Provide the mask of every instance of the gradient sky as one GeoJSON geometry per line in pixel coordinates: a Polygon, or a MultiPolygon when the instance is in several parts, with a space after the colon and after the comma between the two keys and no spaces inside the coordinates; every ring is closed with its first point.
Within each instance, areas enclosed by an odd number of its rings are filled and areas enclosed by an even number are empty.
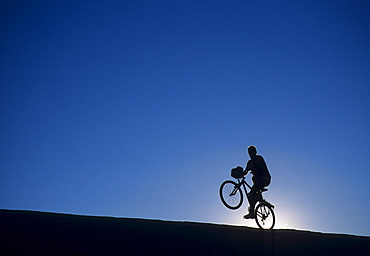
{"type": "Polygon", "coordinates": [[[218,193],[219,185],[230,176],[230,169],[238,165],[245,166],[248,158],[246,147],[256,145],[259,153],[265,158],[273,179],[265,198],[276,205],[277,227],[370,236],[370,160],[370,119],[370,32],[370,1],[216,1],[11,1],[0,2],[1,55],[0,66],[0,209],[24,209],[77,214],[220,223],[255,226],[253,220],[242,220],[248,204],[233,212],[222,205],[218,193]]]}

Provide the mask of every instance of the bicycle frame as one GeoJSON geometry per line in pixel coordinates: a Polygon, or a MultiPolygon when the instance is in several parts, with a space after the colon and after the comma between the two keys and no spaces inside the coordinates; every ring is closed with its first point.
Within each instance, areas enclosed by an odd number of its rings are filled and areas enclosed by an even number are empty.
{"type": "MultiPolygon", "coordinates": [[[[242,185],[244,190],[244,191],[247,198],[249,199],[249,193],[247,192],[246,185],[251,191],[252,187],[245,181],[245,176],[241,177],[243,178],[237,178],[238,182],[237,186],[234,189],[230,195],[235,195],[238,190],[242,185]]],[[[260,197],[257,201],[264,201],[262,194],[262,192],[260,192],[258,193],[260,197]]]]}
{"type": "Polygon", "coordinates": [[[246,187],[247,185],[250,190],[253,188],[245,181],[245,177],[241,178],[237,178],[238,182],[237,186],[235,188],[232,192],[231,195],[235,195],[235,194],[242,185],[244,189],[244,191],[248,198],[248,193],[246,187]]]}

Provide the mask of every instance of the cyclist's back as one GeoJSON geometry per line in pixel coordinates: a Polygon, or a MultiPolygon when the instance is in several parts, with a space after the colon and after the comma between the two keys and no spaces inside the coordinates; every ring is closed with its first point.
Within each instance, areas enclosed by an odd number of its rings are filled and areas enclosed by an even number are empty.
{"type": "Polygon", "coordinates": [[[257,176],[267,178],[271,178],[271,176],[268,170],[267,166],[263,157],[259,155],[255,155],[250,158],[252,159],[248,161],[246,170],[249,171],[250,169],[253,175],[253,176],[257,176]]]}

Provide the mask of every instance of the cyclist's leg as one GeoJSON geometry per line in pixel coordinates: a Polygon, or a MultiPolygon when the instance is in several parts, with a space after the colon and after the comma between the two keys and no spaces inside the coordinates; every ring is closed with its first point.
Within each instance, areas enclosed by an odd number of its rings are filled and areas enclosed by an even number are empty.
{"type": "Polygon", "coordinates": [[[264,182],[263,187],[266,187],[270,185],[271,179],[270,177],[264,177],[264,182]]]}
{"type": "Polygon", "coordinates": [[[251,199],[250,202],[250,207],[253,211],[255,206],[255,205],[258,200],[261,200],[261,196],[260,191],[264,188],[266,183],[264,178],[262,177],[254,176],[252,179],[254,183],[250,192],[251,199]]]}
{"type": "Polygon", "coordinates": [[[250,192],[248,194],[249,207],[249,211],[248,215],[245,216],[245,218],[253,217],[254,213],[254,209],[256,204],[259,199],[260,196],[259,192],[263,187],[263,180],[260,178],[262,177],[254,176],[252,178],[253,183],[254,183],[252,187],[250,192]]]}

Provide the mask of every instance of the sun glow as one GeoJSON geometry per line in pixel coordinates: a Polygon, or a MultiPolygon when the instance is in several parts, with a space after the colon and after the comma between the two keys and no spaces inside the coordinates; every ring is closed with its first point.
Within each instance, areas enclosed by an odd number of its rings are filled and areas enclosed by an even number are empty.
{"type": "Polygon", "coordinates": [[[278,209],[275,209],[276,220],[275,229],[303,229],[304,225],[303,221],[302,220],[298,220],[294,214],[288,209],[282,209],[276,208],[278,209]]]}
{"type": "MultiPolygon", "coordinates": [[[[274,209],[276,220],[275,224],[274,229],[305,229],[304,221],[298,220],[293,211],[287,208],[283,209],[278,206],[274,209]]],[[[217,223],[223,224],[249,227],[254,228],[258,228],[255,220],[251,219],[247,220],[242,217],[247,214],[247,210],[243,205],[240,209],[234,210],[224,209],[222,213],[219,218],[220,221],[217,223]]]]}

